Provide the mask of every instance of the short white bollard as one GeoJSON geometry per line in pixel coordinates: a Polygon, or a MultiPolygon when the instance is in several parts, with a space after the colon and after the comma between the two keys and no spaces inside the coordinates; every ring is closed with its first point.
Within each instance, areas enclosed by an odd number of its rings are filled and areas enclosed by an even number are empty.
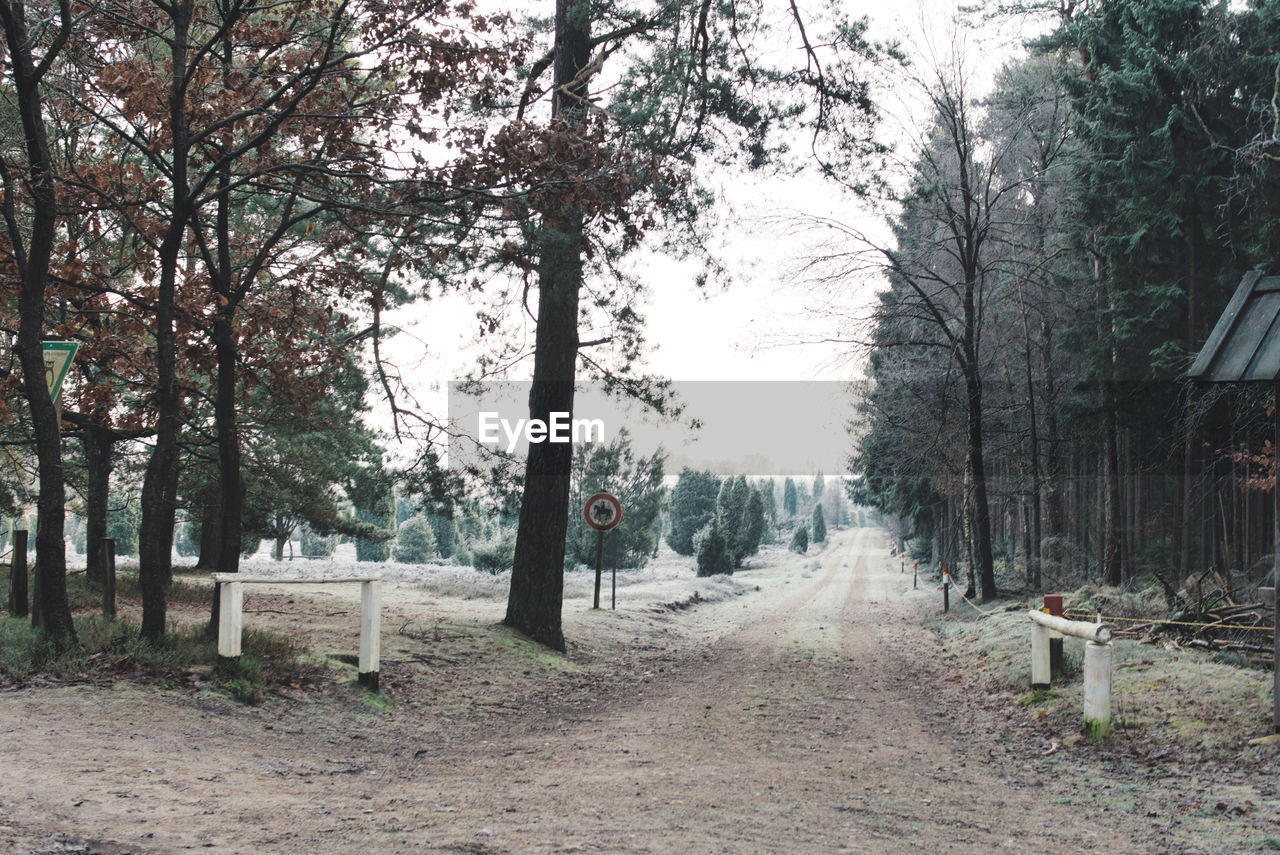
{"type": "Polygon", "coordinates": [[[1088,641],[1085,648],[1084,667],[1084,707],[1083,718],[1084,726],[1089,735],[1097,739],[1107,734],[1111,728],[1110,694],[1112,663],[1112,648],[1110,643],[1102,644],[1088,641]]]}

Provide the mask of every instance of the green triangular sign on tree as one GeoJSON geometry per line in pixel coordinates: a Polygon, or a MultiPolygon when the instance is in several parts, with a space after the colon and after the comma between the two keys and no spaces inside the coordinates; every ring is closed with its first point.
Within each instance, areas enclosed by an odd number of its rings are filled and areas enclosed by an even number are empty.
{"type": "Polygon", "coordinates": [[[52,399],[57,400],[61,386],[79,346],[79,341],[43,341],[42,346],[46,380],[52,399]]]}

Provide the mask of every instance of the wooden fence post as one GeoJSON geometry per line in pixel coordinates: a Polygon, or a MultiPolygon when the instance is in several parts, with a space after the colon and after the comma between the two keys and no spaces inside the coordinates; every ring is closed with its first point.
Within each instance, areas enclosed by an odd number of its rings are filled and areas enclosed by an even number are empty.
{"type": "Polygon", "coordinates": [[[12,533],[12,555],[10,569],[10,594],[8,608],[11,617],[25,617],[29,616],[28,602],[27,549],[28,531],[15,529],[12,533]]]}
{"type": "Polygon", "coordinates": [[[360,646],[358,665],[358,683],[375,692],[379,691],[380,647],[380,614],[381,582],[377,580],[366,580],[361,583],[361,623],[360,646]]]}
{"type": "Polygon", "coordinates": [[[1031,685],[1032,689],[1046,689],[1050,687],[1052,676],[1050,661],[1049,629],[1039,624],[1033,623],[1032,648],[1032,670],[1031,685]]]}
{"type": "Polygon", "coordinates": [[[1112,648],[1110,643],[1100,644],[1089,640],[1086,644],[1084,663],[1084,726],[1091,737],[1098,738],[1106,735],[1111,730],[1110,696],[1112,661],[1112,648]]]}
{"type": "MultiPolygon", "coordinates": [[[[1049,632],[1049,667],[1051,677],[1062,674],[1064,662],[1063,639],[1060,633],[1049,632]]],[[[1061,617],[1064,613],[1063,599],[1061,595],[1046,594],[1043,598],[1045,610],[1048,614],[1061,617]]]]}
{"type": "Polygon", "coordinates": [[[219,598],[218,656],[222,658],[235,658],[241,655],[242,614],[243,602],[243,582],[219,582],[219,598]]]}

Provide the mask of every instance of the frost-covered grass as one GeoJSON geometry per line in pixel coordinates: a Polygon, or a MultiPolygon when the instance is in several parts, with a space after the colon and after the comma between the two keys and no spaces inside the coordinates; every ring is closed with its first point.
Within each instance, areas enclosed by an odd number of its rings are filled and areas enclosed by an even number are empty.
{"type": "MultiPolygon", "coordinates": [[[[1123,637],[1114,641],[1111,704],[1114,727],[1108,744],[1144,751],[1153,744],[1178,746],[1186,760],[1224,759],[1241,753],[1257,756],[1258,750],[1245,748],[1247,740],[1269,730],[1270,673],[1225,664],[1212,654],[1164,640],[1147,643],[1123,637]]],[[[919,601],[924,623],[945,640],[947,666],[976,675],[988,690],[999,686],[1020,696],[1019,704],[1037,710],[1042,720],[1063,734],[1077,730],[1083,705],[1082,669],[1084,641],[1073,638],[1063,639],[1065,669],[1048,693],[1030,694],[1030,658],[1031,624],[1026,615],[1036,600],[1010,599],[982,606],[983,613],[953,596],[951,613],[942,616],[937,599],[919,601]]]]}
{"type": "MultiPolygon", "coordinates": [[[[240,571],[247,574],[282,578],[350,578],[378,575],[386,582],[414,586],[434,597],[484,601],[506,600],[510,585],[510,571],[493,574],[442,560],[432,564],[407,564],[394,561],[358,562],[352,545],[339,545],[332,556],[321,558],[302,557],[296,547],[292,558],[287,551],[284,560],[276,561],[266,545],[254,556],[241,558],[240,571]]],[[[740,594],[745,584],[731,577],[696,578],[694,558],[675,554],[664,542],[643,568],[618,568],[617,589],[672,583],[673,589],[697,590],[704,601],[713,601],[740,594]]],[[[595,568],[581,565],[565,573],[565,599],[590,598],[594,592],[595,568]]],[[[746,561],[742,572],[796,558],[781,545],[770,545],[746,561]]],[[[613,573],[606,556],[601,585],[602,598],[609,598],[613,573]]],[[[179,579],[195,565],[195,558],[174,557],[174,569],[179,579]]],[[[137,573],[137,559],[123,556],[117,559],[117,568],[123,574],[137,573]]],[[[678,598],[681,591],[673,590],[670,596],[678,598]]]]}
{"type": "MultiPolygon", "coordinates": [[[[277,561],[265,550],[241,560],[240,572],[285,579],[313,577],[339,578],[380,575],[384,581],[415,586],[434,596],[470,600],[504,600],[510,588],[510,571],[492,574],[454,563],[406,564],[394,561],[376,562],[357,562],[351,545],[340,545],[333,556],[322,558],[303,558],[295,552],[295,557],[277,561]]],[[[694,578],[693,559],[677,555],[663,544],[657,557],[652,559],[642,568],[618,568],[617,581],[619,589],[639,585],[694,578]]],[[[594,589],[595,568],[580,566],[565,573],[565,594],[566,599],[590,597],[594,589]]],[[[605,566],[602,579],[602,595],[607,597],[612,581],[612,567],[605,566]]],[[[194,565],[194,558],[175,559],[175,571],[194,565]]],[[[136,559],[125,559],[117,564],[123,569],[136,568],[136,559]]]]}

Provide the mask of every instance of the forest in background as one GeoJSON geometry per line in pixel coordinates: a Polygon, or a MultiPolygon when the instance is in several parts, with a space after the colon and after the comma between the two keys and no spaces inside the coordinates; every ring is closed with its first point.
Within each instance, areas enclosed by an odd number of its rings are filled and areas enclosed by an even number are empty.
{"type": "Polygon", "coordinates": [[[1035,590],[1070,590],[1084,583],[1118,585],[1153,576],[1171,600],[1203,579],[1248,593],[1269,577],[1273,544],[1273,401],[1269,387],[1198,387],[1184,376],[1239,282],[1248,271],[1275,272],[1278,184],[1275,158],[1280,139],[1280,4],[1153,0],[1004,7],[992,14],[1041,16],[1050,23],[1023,55],[1000,68],[989,95],[972,97],[974,70],[959,51],[911,75],[929,107],[892,221],[892,242],[878,242],[842,224],[820,223],[835,249],[809,262],[809,275],[824,283],[883,273],[889,282],[859,343],[871,354],[852,470],[863,477],[859,497],[898,519],[896,530],[918,560],[969,569],[970,585],[990,600],[999,584],[1035,590]]]}

